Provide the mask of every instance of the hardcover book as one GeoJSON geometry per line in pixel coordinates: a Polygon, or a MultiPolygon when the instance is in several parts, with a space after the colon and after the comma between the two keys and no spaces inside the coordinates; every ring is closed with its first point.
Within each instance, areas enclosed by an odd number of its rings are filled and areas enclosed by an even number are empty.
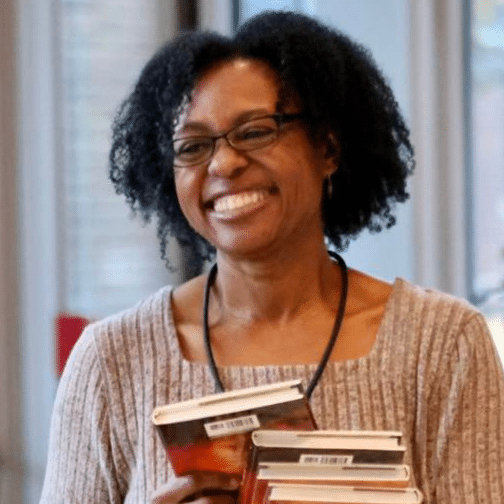
{"type": "Polygon", "coordinates": [[[251,444],[251,432],[258,428],[307,430],[317,428],[299,379],[274,384],[215,394],[201,398],[155,408],[152,418],[157,431],[161,438],[175,473],[178,476],[200,472],[216,472],[225,473],[237,478],[241,478],[246,465],[251,444]]]}
{"type": "Polygon", "coordinates": [[[342,464],[402,464],[406,448],[401,443],[401,433],[397,431],[352,431],[320,430],[312,432],[294,431],[277,431],[265,429],[255,430],[252,436],[253,448],[256,462],[300,462],[342,464]]]}
{"type": "Polygon", "coordinates": [[[410,478],[410,469],[408,465],[402,464],[357,464],[343,465],[300,463],[266,463],[260,462],[257,471],[257,479],[267,482],[326,484],[332,484],[358,486],[386,486],[404,488],[408,486],[410,478]]]}
{"type": "Polygon", "coordinates": [[[271,484],[268,490],[268,502],[272,504],[305,504],[317,502],[322,502],[330,504],[419,504],[424,500],[422,494],[417,488],[377,488],[324,485],[290,484],[279,484],[271,484]]]}

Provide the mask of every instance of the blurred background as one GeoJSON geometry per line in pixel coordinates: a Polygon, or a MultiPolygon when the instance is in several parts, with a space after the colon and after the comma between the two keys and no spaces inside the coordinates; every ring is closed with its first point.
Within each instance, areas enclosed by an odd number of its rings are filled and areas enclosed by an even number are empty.
{"type": "Polygon", "coordinates": [[[350,265],[391,281],[397,275],[424,286],[437,288],[468,299],[486,314],[500,355],[504,357],[504,0],[185,0],[0,0],[0,503],[5,504],[36,504],[39,498],[45,466],[50,415],[61,366],[77,332],[83,323],[126,308],[167,283],[179,283],[197,268],[190,257],[184,257],[173,243],[170,250],[173,273],[161,262],[154,222],[146,226],[132,217],[122,197],[116,195],[106,176],[111,120],[148,58],[162,42],[184,29],[202,27],[230,34],[245,19],[267,8],[301,10],[339,28],[369,48],[389,80],[412,131],[417,160],[416,172],[410,183],[411,200],[397,210],[398,225],[378,235],[363,234],[343,255],[350,265]]]}

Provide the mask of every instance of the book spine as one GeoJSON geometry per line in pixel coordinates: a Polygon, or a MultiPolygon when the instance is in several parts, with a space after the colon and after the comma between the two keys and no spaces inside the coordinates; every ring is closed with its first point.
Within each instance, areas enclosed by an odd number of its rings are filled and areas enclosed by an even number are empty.
{"type": "MultiPolygon", "coordinates": [[[[239,499],[239,504],[254,504],[253,495],[256,479],[257,471],[256,448],[252,442],[248,452],[247,462],[243,473],[239,499]]],[[[316,422],[307,399],[304,395],[301,400],[297,401],[297,404],[292,410],[306,411],[307,415],[302,422],[289,422],[283,421],[277,422],[274,428],[281,430],[304,430],[311,431],[317,429],[316,422]]],[[[287,418],[290,418],[287,413],[287,418]]]]}

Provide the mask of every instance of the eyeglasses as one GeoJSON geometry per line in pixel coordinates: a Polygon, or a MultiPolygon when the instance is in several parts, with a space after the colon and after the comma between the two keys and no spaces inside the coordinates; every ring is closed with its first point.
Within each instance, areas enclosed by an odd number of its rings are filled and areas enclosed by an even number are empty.
{"type": "Polygon", "coordinates": [[[173,163],[175,167],[187,167],[200,165],[210,160],[214,153],[215,149],[216,141],[221,138],[225,138],[231,147],[240,151],[250,151],[266,147],[271,144],[277,139],[284,124],[299,119],[302,115],[301,113],[289,114],[285,114],[277,113],[249,120],[218,136],[194,136],[176,139],[173,140],[174,155],[174,159],[173,163]]]}

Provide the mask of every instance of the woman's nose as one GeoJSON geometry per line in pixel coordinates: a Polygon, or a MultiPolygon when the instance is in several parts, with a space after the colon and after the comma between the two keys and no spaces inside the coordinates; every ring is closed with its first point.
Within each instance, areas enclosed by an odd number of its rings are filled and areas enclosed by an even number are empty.
{"type": "Polygon", "coordinates": [[[215,176],[222,177],[231,178],[238,175],[243,172],[249,162],[245,152],[238,150],[230,145],[226,138],[222,137],[217,140],[215,146],[214,151],[207,168],[208,173],[215,176]]]}

